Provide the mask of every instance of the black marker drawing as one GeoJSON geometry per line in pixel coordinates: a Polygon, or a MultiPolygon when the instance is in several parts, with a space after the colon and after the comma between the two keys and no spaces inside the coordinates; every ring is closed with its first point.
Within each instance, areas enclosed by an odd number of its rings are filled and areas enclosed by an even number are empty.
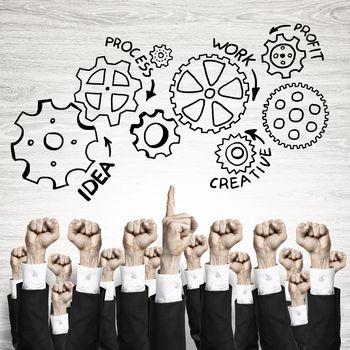
{"type": "Polygon", "coordinates": [[[88,157],[87,150],[90,144],[97,141],[97,135],[94,127],[83,125],[80,121],[82,110],[72,103],[63,108],[59,108],[54,105],[51,99],[46,100],[39,100],[37,111],[33,114],[22,112],[17,119],[15,123],[21,130],[21,134],[18,140],[11,144],[11,151],[12,157],[15,161],[20,160],[26,163],[25,169],[22,175],[23,179],[38,184],[40,180],[46,178],[52,180],[54,190],[68,185],[67,179],[70,172],[77,170],[82,170],[86,172],[94,161],[88,157]],[[40,166],[36,166],[37,159],[41,159],[40,166]]]}
{"type": "Polygon", "coordinates": [[[250,130],[245,130],[245,133],[251,137],[253,141],[254,141],[258,139],[262,144],[265,144],[265,141],[258,135],[257,134],[257,129],[248,129],[250,130]]]}
{"type": "Polygon", "coordinates": [[[76,75],[80,82],[80,90],[74,94],[76,102],[84,103],[87,109],[86,117],[89,121],[93,121],[99,117],[104,116],[108,118],[110,126],[114,126],[119,125],[122,114],[129,111],[132,112],[136,111],[138,104],[135,99],[136,94],[142,87],[141,81],[131,76],[130,71],[130,62],[122,60],[115,63],[109,63],[104,56],[96,58],[95,66],[89,69],[80,68],[76,75]]]}
{"type": "Polygon", "coordinates": [[[246,110],[246,104],[249,98],[249,85],[247,81],[245,73],[241,72],[237,64],[232,62],[226,57],[220,57],[216,55],[201,55],[197,58],[193,57],[189,59],[188,63],[182,65],[173,78],[173,83],[170,87],[171,96],[171,100],[175,114],[180,116],[180,122],[184,124],[188,124],[192,130],[199,130],[203,133],[211,132],[217,133],[223,129],[229,129],[233,123],[237,123],[246,110]]]}
{"type": "Polygon", "coordinates": [[[252,68],[252,72],[254,77],[254,87],[252,89],[252,101],[255,101],[257,95],[260,89],[259,85],[258,87],[257,77],[255,72],[252,68]]]}
{"type": "Polygon", "coordinates": [[[153,114],[149,115],[148,113],[144,112],[139,115],[140,120],[139,124],[132,124],[129,132],[136,137],[135,141],[133,143],[138,152],[142,151],[145,153],[146,157],[154,159],[161,154],[168,158],[172,153],[171,147],[175,144],[180,144],[180,136],[176,130],[178,125],[174,118],[164,116],[164,110],[156,109],[153,114]]]}
{"type": "Polygon", "coordinates": [[[278,34],[274,40],[269,40],[265,42],[266,52],[262,56],[262,62],[266,63],[268,66],[267,72],[271,75],[280,74],[283,79],[290,78],[292,72],[300,72],[303,68],[303,61],[306,57],[306,52],[300,49],[299,46],[300,39],[294,36],[290,39],[288,39],[282,34],[278,34]]]}
{"type": "Polygon", "coordinates": [[[155,83],[153,79],[151,81],[151,86],[150,90],[147,90],[146,93],[146,101],[147,101],[153,97],[157,95],[156,94],[154,91],[155,87],[155,83]]]}
{"type": "Polygon", "coordinates": [[[108,153],[110,158],[111,156],[111,147],[112,141],[110,140],[106,137],[104,137],[105,147],[108,148],[108,153]]]}
{"type": "Polygon", "coordinates": [[[169,60],[170,62],[173,58],[171,54],[172,50],[164,45],[164,44],[160,46],[155,45],[150,53],[151,58],[151,62],[156,65],[157,68],[167,67],[169,64],[169,60]]]}
{"type": "Polygon", "coordinates": [[[291,149],[296,149],[305,148],[314,144],[321,138],[327,126],[329,113],[327,105],[323,95],[316,89],[306,84],[298,83],[293,83],[281,86],[271,93],[264,106],[263,115],[263,125],[271,138],[278,144],[291,149]]]}
{"type": "Polygon", "coordinates": [[[270,35],[278,31],[279,29],[284,28],[291,27],[291,25],[279,25],[281,26],[272,27],[269,32],[270,35]]]}

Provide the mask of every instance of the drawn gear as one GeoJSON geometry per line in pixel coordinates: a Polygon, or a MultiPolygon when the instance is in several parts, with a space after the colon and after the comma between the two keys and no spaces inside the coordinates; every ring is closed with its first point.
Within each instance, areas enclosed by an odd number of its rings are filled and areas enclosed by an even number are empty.
{"type": "Polygon", "coordinates": [[[180,143],[180,135],[176,131],[178,125],[174,118],[168,118],[164,116],[164,110],[156,109],[153,114],[149,115],[148,113],[144,112],[139,115],[140,120],[139,124],[133,124],[130,129],[132,135],[136,136],[136,139],[133,143],[136,149],[145,153],[148,158],[155,158],[161,154],[167,157],[172,154],[171,149],[172,145],[180,143]],[[162,128],[162,139],[156,143],[151,143],[149,139],[149,133],[151,133],[153,128],[162,128]]]}
{"type": "Polygon", "coordinates": [[[116,63],[109,63],[104,56],[96,58],[95,66],[89,69],[80,68],[77,73],[77,77],[80,81],[80,89],[74,94],[75,101],[83,103],[87,109],[86,117],[89,121],[93,121],[100,116],[107,116],[110,126],[114,126],[119,125],[121,116],[126,112],[132,112],[136,111],[138,104],[135,99],[136,93],[142,88],[141,81],[131,76],[130,69],[130,63],[126,61],[121,60],[116,63]]]}
{"type": "Polygon", "coordinates": [[[221,164],[221,168],[227,170],[227,172],[231,174],[233,171],[236,175],[240,172],[245,172],[251,167],[254,162],[254,157],[256,153],[254,149],[255,148],[251,141],[245,136],[241,136],[240,134],[234,135],[236,136],[231,135],[227,138],[222,138],[222,143],[218,145],[217,150],[215,153],[218,157],[217,159],[217,163],[221,164]]]}
{"type": "Polygon", "coordinates": [[[237,123],[246,110],[246,104],[249,98],[249,85],[246,81],[246,74],[240,71],[237,63],[231,63],[228,58],[215,55],[201,55],[197,58],[191,57],[187,64],[183,64],[173,78],[173,83],[170,88],[171,95],[171,100],[175,114],[180,116],[180,122],[184,124],[188,124],[192,130],[199,130],[204,133],[210,132],[217,133],[221,130],[230,128],[233,123],[237,123]]]}
{"type": "Polygon", "coordinates": [[[306,51],[300,49],[299,46],[300,39],[294,36],[289,40],[281,33],[276,36],[275,40],[270,40],[266,41],[264,45],[267,49],[266,53],[262,55],[262,62],[266,63],[268,67],[267,71],[270,75],[279,74],[281,75],[283,79],[291,77],[291,73],[294,71],[300,72],[304,67],[302,62],[306,57],[306,51]]]}
{"type": "Polygon", "coordinates": [[[38,106],[37,110],[33,115],[22,111],[15,123],[21,130],[21,134],[17,141],[11,144],[11,153],[14,160],[21,160],[25,162],[26,166],[22,176],[26,180],[38,184],[41,179],[46,178],[51,179],[53,183],[53,189],[57,189],[68,185],[67,180],[69,173],[76,170],[82,170],[86,172],[94,161],[88,158],[87,151],[89,145],[97,140],[96,132],[94,127],[82,125],[79,119],[82,112],[77,106],[72,103],[63,108],[59,108],[54,105],[51,99],[38,101],[38,106]]]}
{"type": "Polygon", "coordinates": [[[173,58],[171,54],[172,50],[171,49],[166,47],[164,44],[160,46],[155,45],[150,53],[151,58],[151,62],[156,65],[157,68],[161,68],[162,66],[167,67],[169,64],[169,60],[170,62],[173,58]]]}
{"type": "Polygon", "coordinates": [[[329,113],[327,105],[323,95],[316,89],[306,84],[298,83],[282,85],[271,93],[264,106],[263,115],[263,125],[271,138],[277,143],[284,146],[285,148],[296,149],[305,148],[317,142],[322,136],[327,126],[329,113]]]}

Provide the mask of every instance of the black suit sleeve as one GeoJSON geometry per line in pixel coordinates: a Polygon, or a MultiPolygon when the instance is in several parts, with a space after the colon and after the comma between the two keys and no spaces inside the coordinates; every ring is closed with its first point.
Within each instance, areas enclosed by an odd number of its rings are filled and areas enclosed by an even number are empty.
{"type": "Polygon", "coordinates": [[[307,325],[293,326],[292,327],[293,334],[299,350],[303,350],[306,349],[307,336],[308,330],[308,325],[306,324],[307,325]]]}
{"type": "Polygon", "coordinates": [[[12,343],[14,348],[17,349],[17,327],[18,303],[17,299],[12,299],[12,298],[11,294],[7,296],[8,303],[9,315],[11,329],[12,343]]]}
{"type": "Polygon", "coordinates": [[[127,293],[122,292],[121,287],[117,287],[117,320],[118,334],[119,350],[149,350],[148,324],[148,287],[143,292],[127,293]]]}
{"type": "Polygon", "coordinates": [[[201,322],[201,288],[191,289],[190,291],[185,285],[184,290],[186,298],[186,306],[191,337],[195,343],[197,349],[200,350],[200,344],[201,322]]]}
{"type": "Polygon", "coordinates": [[[177,302],[165,303],[155,303],[155,295],[150,300],[150,328],[149,332],[150,336],[150,350],[186,350],[185,327],[185,300],[177,302]]]}
{"type": "Polygon", "coordinates": [[[324,350],[333,350],[340,349],[341,340],[340,337],[340,290],[335,287],[335,294],[327,296],[319,296],[308,293],[308,333],[307,350],[321,349],[324,350]]]}
{"type": "Polygon", "coordinates": [[[260,344],[263,350],[296,350],[298,349],[290,323],[290,319],[285,298],[284,288],[282,287],[282,292],[266,295],[258,295],[257,289],[253,291],[254,302],[256,313],[258,328],[260,336],[260,344]]]}
{"type": "Polygon", "coordinates": [[[101,325],[100,343],[99,350],[118,350],[119,348],[118,339],[116,331],[116,299],[109,301],[105,301],[103,307],[101,325]]]}
{"type": "Polygon", "coordinates": [[[228,291],[206,291],[204,286],[202,287],[201,316],[201,350],[230,350],[234,349],[231,313],[232,309],[231,298],[232,300],[232,291],[231,286],[228,291]]]}

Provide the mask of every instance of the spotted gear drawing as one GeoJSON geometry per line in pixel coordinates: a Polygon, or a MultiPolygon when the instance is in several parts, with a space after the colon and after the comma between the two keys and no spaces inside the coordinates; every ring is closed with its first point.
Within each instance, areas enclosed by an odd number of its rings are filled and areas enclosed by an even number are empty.
{"type": "Polygon", "coordinates": [[[155,45],[150,53],[151,58],[151,62],[156,65],[157,68],[167,67],[168,66],[170,61],[173,59],[172,54],[172,50],[164,45],[164,44],[160,46],[155,45]]]}

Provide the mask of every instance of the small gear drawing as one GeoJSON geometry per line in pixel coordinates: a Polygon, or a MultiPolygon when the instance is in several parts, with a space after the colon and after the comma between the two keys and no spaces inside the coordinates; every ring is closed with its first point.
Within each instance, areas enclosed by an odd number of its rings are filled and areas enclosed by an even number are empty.
{"type": "Polygon", "coordinates": [[[119,125],[122,114],[126,112],[132,112],[136,111],[138,104],[135,99],[136,94],[142,87],[141,81],[131,76],[130,71],[130,63],[126,61],[121,60],[116,63],[109,63],[104,56],[97,57],[94,67],[87,69],[80,68],[76,75],[80,82],[80,89],[74,94],[76,102],[84,103],[87,109],[86,117],[89,121],[93,121],[100,116],[107,116],[110,126],[114,126],[119,125]]]}
{"type": "Polygon", "coordinates": [[[254,158],[256,154],[255,147],[249,139],[245,136],[241,136],[241,134],[234,135],[236,136],[231,135],[227,138],[222,138],[222,143],[217,146],[217,150],[215,153],[217,156],[217,163],[220,164],[222,169],[226,169],[228,173],[234,172],[236,175],[241,172],[243,173],[247,171],[253,164],[255,160],[254,158]]]}
{"type": "Polygon", "coordinates": [[[68,185],[67,179],[70,172],[77,170],[82,170],[86,172],[94,161],[89,158],[87,154],[87,150],[90,144],[97,141],[97,135],[94,127],[83,125],[79,120],[82,110],[72,103],[62,109],[55,106],[51,99],[47,100],[39,100],[37,111],[33,114],[22,112],[17,119],[15,123],[21,130],[21,134],[17,141],[11,143],[11,150],[12,158],[16,161],[21,160],[26,163],[25,169],[22,175],[23,179],[38,184],[41,179],[46,178],[51,179],[53,183],[53,189],[61,188],[68,185]]]}
{"type": "Polygon", "coordinates": [[[266,63],[268,66],[267,72],[271,75],[278,74],[282,75],[282,79],[290,78],[293,71],[300,72],[304,67],[302,62],[306,57],[306,51],[299,48],[300,39],[294,36],[289,40],[282,34],[278,34],[274,41],[270,40],[266,41],[264,45],[267,49],[266,53],[262,55],[262,62],[266,63]]]}
{"type": "Polygon", "coordinates": [[[233,123],[237,123],[246,110],[246,104],[249,98],[249,85],[246,80],[246,74],[240,71],[237,63],[231,63],[227,57],[220,57],[216,55],[201,55],[197,58],[191,57],[187,64],[183,64],[173,78],[173,83],[170,87],[171,96],[171,100],[175,114],[180,116],[180,122],[184,124],[188,124],[193,131],[198,129],[203,133],[211,132],[217,133],[223,129],[229,129],[233,123]]]}
{"type": "Polygon", "coordinates": [[[164,111],[160,109],[156,109],[153,114],[149,115],[148,113],[144,112],[139,115],[140,120],[139,124],[132,124],[129,132],[136,137],[135,141],[133,143],[138,152],[142,151],[145,152],[146,157],[154,159],[161,154],[167,157],[172,154],[171,149],[172,145],[180,143],[180,136],[176,131],[178,125],[174,118],[169,118],[164,116],[164,111]],[[159,137],[160,133],[161,131],[161,137],[159,137]],[[158,137],[154,137],[155,134],[158,137]],[[155,142],[154,139],[158,139],[155,142]],[[152,133],[153,135],[153,140],[152,139],[152,133]]]}
{"type": "Polygon", "coordinates": [[[173,59],[172,54],[171,56],[172,51],[171,49],[166,47],[164,44],[160,46],[154,45],[153,50],[149,53],[151,57],[151,62],[156,65],[157,68],[167,67],[168,66],[170,61],[173,59]]]}
{"type": "Polygon", "coordinates": [[[306,84],[298,83],[293,83],[280,86],[271,93],[264,106],[263,114],[263,125],[271,138],[278,144],[291,149],[303,149],[316,143],[322,136],[327,126],[329,113],[327,105],[323,95],[316,89],[306,84]]]}

